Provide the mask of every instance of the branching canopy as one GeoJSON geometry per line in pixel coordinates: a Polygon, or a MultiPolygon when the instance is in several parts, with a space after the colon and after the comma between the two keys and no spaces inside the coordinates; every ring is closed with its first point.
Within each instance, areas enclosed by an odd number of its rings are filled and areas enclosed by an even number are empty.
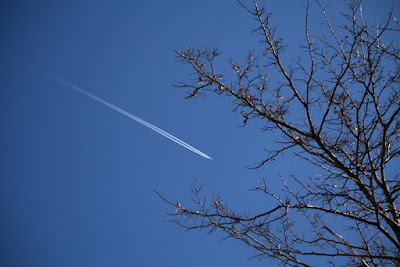
{"type": "Polygon", "coordinates": [[[200,193],[201,187],[193,185],[195,207],[191,209],[161,197],[175,208],[175,212],[170,214],[173,221],[188,229],[221,229],[230,237],[241,241],[258,251],[261,258],[273,258],[288,266],[311,266],[308,256],[323,257],[334,264],[335,259],[345,257],[355,266],[371,266],[400,265],[400,213],[398,209],[400,192],[400,175],[387,174],[387,166],[393,166],[392,160],[399,156],[400,118],[400,50],[397,42],[392,36],[399,34],[400,24],[391,10],[384,21],[372,22],[363,15],[361,1],[347,1],[347,10],[340,14],[346,22],[339,27],[332,24],[326,9],[320,1],[314,1],[324,18],[325,33],[312,34],[309,24],[310,3],[305,5],[305,42],[299,47],[299,59],[284,63],[285,44],[270,21],[270,14],[255,1],[251,6],[238,1],[257,22],[263,48],[261,53],[249,52],[244,64],[229,62],[236,78],[226,82],[223,74],[218,72],[215,60],[220,54],[218,48],[202,47],[175,51],[178,60],[190,66],[196,76],[194,80],[175,85],[188,89],[190,98],[208,92],[229,96],[235,106],[235,110],[242,114],[245,124],[250,120],[261,120],[266,130],[274,130],[278,149],[270,151],[262,161],[253,168],[258,168],[277,158],[283,151],[292,150],[299,157],[311,162],[323,170],[324,176],[306,179],[294,177],[290,186],[282,179],[287,194],[282,197],[271,192],[264,180],[252,190],[258,191],[275,200],[269,209],[254,215],[236,213],[219,197],[203,198],[200,193]],[[293,220],[301,215],[312,230],[306,234],[296,230],[293,220]],[[271,81],[270,74],[278,75],[271,81]]]}

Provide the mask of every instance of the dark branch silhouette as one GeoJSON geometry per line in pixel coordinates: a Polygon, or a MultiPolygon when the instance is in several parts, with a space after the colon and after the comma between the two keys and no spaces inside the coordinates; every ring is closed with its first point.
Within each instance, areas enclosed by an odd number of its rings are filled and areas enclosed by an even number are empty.
{"type": "Polygon", "coordinates": [[[230,97],[237,111],[244,117],[244,126],[250,120],[262,120],[266,130],[272,130],[279,149],[268,151],[266,157],[252,168],[258,168],[274,160],[287,150],[319,167],[323,172],[323,176],[305,179],[296,177],[282,180],[285,191],[285,196],[273,194],[264,180],[251,190],[263,192],[267,198],[272,199],[270,208],[255,215],[234,212],[221,197],[201,196],[201,187],[193,185],[194,207],[173,203],[157,193],[165,201],[175,208],[175,212],[170,214],[172,221],[187,229],[207,229],[211,232],[217,229],[224,231],[227,237],[242,241],[250,247],[256,249],[260,258],[273,258],[288,266],[312,266],[309,256],[323,257],[333,264],[337,258],[347,258],[351,266],[400,266],[400,213],[398,209],[400,190],[400,175],[387,175],[387,168],[393,168],[394,160],[400,153],[399,141],[400,133],[400,58],[398,42],[393,37],[399,35],[400,25],[391,10],[383,21],[368,20],[363,14],[361,1],[348,1],[347,9],[339,13],[345,21],[344,25],[337,26],[332,23],[325,7],[320,1],[314,1],[323,16],[326,31],[312,34],[309,24],[310,3],[305,5],[304,43],[300,46],[298,59],[286,63],[283,58],[286,45],[270,22],[270,14],[254,0],[253,6],[237,1],[258,23],[257,31],[262,38],[263,52],[250,51],[244,63],[240,64],[231,59],[230,64],[235,76],[233,80],[226,81],[223,74],[218,72],[215,60],[220,54],[218,48],[202,47],[176,51],[177,60],[190,66],[194,73],[195,80],[175,85],[189,90],[188,99],[209,92],[230,97]],[[295,219],[308,227],[306,232],[297,230],[295,219]]]}

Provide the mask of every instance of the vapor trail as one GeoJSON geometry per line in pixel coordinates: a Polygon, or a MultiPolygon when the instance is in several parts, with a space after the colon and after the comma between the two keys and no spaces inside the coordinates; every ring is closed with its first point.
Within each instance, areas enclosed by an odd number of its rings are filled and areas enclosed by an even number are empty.
{"type": "Polygon", "coordinates": [[[206,154],[188,144],[174,136],[155,126],[148,122],[143,120],[124,110],[98,97],[78,87],[67,82],[62,79],[48,73],[49,78],[50,78],[87,96],[101,103],[122,114],[134,120],[151,129],[169,139],[184,147],[189,150],[202,156],[208,159],[212,160],[212,158],[206,154]]]}

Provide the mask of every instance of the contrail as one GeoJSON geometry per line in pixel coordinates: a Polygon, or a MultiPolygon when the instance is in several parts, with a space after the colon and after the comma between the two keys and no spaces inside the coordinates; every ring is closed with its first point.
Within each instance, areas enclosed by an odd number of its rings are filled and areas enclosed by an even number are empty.
{"type": "Polygon", "coordinates": [[[71,84],[62,79],[50,74],[47,74],[51,79],[63,84],[99,102],[124,115],[136,121],[149,128],[180,145],[191,151],[200,155],[212,161],[212,158],[206,154],[188,144],[174,136],[157,127],[146,121],[141,119],[138,117],[100,98],[82,89],[77,86],[71,84]]]}

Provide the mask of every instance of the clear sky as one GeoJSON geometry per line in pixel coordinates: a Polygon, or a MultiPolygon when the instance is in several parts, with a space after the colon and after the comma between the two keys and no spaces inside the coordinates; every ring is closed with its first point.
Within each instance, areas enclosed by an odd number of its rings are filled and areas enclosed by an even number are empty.
{"type": "MultiPolygon", "coordinates": [[[[44,1],[9,1],[0,3],[0,57],[1,61],[0,90],[0,266],[249,266],[262,266],[257,260],[247,260],[255,253],[238,242],[228,241],[220,242],[221,234],[208,235],[203,232],[187,232],[175,225],[164,222],[170,209],[153,192],[154,188],[173,201],[190,202],[190,186],[195,179],[204,186],[204,193],[219,193],[234,207],[254,212],[268,206],[268,201],[248,190],[262,178],[269,180],[272,187],[280,181],[278,175],[307,175],[308,165],[287,155],[278,162],[256,171],[249,171],[244,167],[262,160],[264,148],[272,144],[271,135],[258,130],[256,123],[240,129],[242,118],[234,113],[228,99],[213,96],[203,99],[185,100],[185,90],[172,87],[172,82],[188,79],[188,69],[175,62],[173,50],[192,45],[219,45],[224,59],[244,57],[247,50],[257,44],[258,37],[250,32],[257,24],[234,0],[108,1],[44,1]],[[47,77],[45,73],[51,73],[161,128],[211,156],[215,160],[208,160],[182,147],[138,123],[70,88],[47,77]]],[[[290,43],[302,42],[304,13],[298,2],[294,1],[272,1],[270,7],[280,34],[290,43]]],[[[377,1],[369,0],[365,11],[381,14],[396,1],[377,1]]],[[[221,70],[229,70],[224,61],[221,70]]]]}

